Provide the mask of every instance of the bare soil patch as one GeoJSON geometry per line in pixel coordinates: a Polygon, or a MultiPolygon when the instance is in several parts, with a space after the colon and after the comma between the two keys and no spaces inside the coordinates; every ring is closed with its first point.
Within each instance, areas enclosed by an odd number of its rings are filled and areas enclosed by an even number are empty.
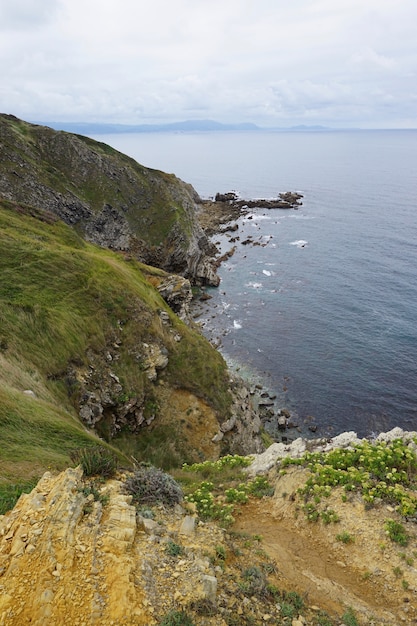
{"type": "Polygon", "coordinates": [[[329,499],[328,505],[339,514],[339,523],[326,525],[321,522],[307,522],[294,493],[305,477],[304,470],[294,469],[285,476],[277,480],[274,498],[250,503],[244,508],[235,525],[235,530],[250,534],[257,533],[262,536],[262,545],[269,557],[275,560],[283,587],[295,590],[305,597],[308,604],[317,606],[334,615],[341,615],[351,606],[364,623],[399,625],[417,623],[417,552],[415,524],[404,522],[412,539],[406,549],[391,542],[384,531],[384,520],[396,517],[396,513],[384,504],[368,510],[359,498],[354,497],[348,502],[343,502],[337,488],[329,499]],[[355,539],[346,545],[335,537],[343,532],[347,533],[355,539]]]}

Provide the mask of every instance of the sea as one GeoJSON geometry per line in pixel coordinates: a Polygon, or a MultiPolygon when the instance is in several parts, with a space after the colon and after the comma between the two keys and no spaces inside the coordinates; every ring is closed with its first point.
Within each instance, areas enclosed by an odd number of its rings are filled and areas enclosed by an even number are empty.
{"type": "Polygon", "coordinates": [[[231,367],[250,380],[259,381],[275,399],[276,406],[288,409],[297,423],[321,436],[330,437],[349,429],[368,437],[396,426],[417,431],[417,130],[359,130],[355,131],[221,132],[151,133],[94,135],[148,167],[169,172],[192,184],[203,199],[234,190],[243,199],[278,197],[279,192],[294,191],[303,194],[302,204],[297,210],[255,209],[238,220],[238,230],[213,237],[223,253],[235,246],[234,254],[219,267],[220,286],[206,291],[212,297],[201,305],[198,321],[207,337],[216,344],[231,367]]]}

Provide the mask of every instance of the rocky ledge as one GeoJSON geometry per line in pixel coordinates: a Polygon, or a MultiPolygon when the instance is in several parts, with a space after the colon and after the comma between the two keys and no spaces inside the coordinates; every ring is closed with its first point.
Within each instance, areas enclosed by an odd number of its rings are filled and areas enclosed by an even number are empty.
{"type": "Polygon", "coordinates": [[[237,208],[255,208],[278,209],[296,209],[302,205],[301,199],[304,197],[301,193],[288,191],[289,192],[280,192],[277,198],[267,199],[261,198],[246,200],[248,199],[240,199],[238,195],[234,192],[229,192],[225,194],[217,193],[215,197],[215,202],[226,203],[237,208]]]}
{"type": "MultiPolygon", "coordinates": [[[[255,475],[267,473],[272,467],[276,465],[277,461],[286,457],[295,458],[301,458],[307,451],[312,452],[328,452],[331,450],[339,448],[347,448],[368,441],[368,438],[359,439],[355,431],[346,431],[332,438],[326,438],[308,439],[300,437],[290,443],[274,443],[261,454],[253,456],[253,461],[247,471],[249,475],[255,475]]],[[[396,427],[385,433],[381,433],[373,440],[376,442],[391,442],[397,439],[401,439],[413,445],[417,451],[417,446],[413,443],[417,438],[417,432],[411,431],[405,431],[399,427],[396,427]]]]}

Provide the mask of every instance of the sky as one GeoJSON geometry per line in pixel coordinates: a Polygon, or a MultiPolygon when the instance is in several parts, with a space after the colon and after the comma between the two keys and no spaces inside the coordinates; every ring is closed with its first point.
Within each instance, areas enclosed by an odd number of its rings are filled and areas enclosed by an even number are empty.
{"type": "Polygon", "coordinates": [[[263,126],[323,125],[337,128],[417,128],[417,0],[145,0],[0,0],[0,112],[13,114],[28,121],[49,122],[58,121],[133,124],[150,124],[199,119],[210,119],[225,123],[250,122],[263,126]]]}

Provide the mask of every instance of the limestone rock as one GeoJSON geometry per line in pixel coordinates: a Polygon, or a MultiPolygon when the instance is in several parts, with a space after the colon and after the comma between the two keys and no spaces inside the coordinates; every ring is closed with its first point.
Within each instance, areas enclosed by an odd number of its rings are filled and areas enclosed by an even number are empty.
{"type": "Polygon", "coordinates": [[[216,602],[217,584],[217,578],[213,576],[204,575],[202,580],[203,584],[204,597],[208,600],[214,604],[216,602]]]}
{"type": "Polygon", "coordinates": [[[98,501],[92,493],[87,497],[81,468],[67,470],[57,476],[46,473],[31,493],[22,495],[14,509],[0,518],[0,623],[9,626],[32,624],[38,626],[57,626],[63,624],[90,624],[138,626],[155,626],[166,611],[172,591],[166,580],[175,580],[177,597],[187,604],[205,598],[214,603],[217,591],[217,580],[212,574],[209,560],[204,556],[207,550],[214,552],[215,545],[224,543],[224,531],[204,525],[196,527],[195,516],[183,516],[180,527],[181,543],[189,546],[181,560],[166,558],[166,542],[178,528],[178,511],[167,512],[162,506],[160,516],[166,522],[160,523],[137,515],[130,496],[125,494],[122,480],[110,480],[101,487],[103,498],[98,501]]]}
{"type": "Polygon", "coordinates": [[[160,281],[153,281],[160,294],[178,316],[184,321],[188,321],[189,317],[189,305],[192,299],[192,295],[191,284],[189,280],[178,275],[168,275],[160,281]]]}
{"type": "Polygon", "coordinates": [[[143,366],[147,372],[147,376],[151,381],[155,381],[158,375],[158,372],[168,366],[168,353],[167,349],[156,344],[143,343],[143,366]]]}
{"type": "Polygon", "coordinates": [[[195,530],[195,526],[196,520],[195,516],[186,515],[183,519],[181,523],[179,531],[180,535],[190,535],[194,534],[195,530]]]}

